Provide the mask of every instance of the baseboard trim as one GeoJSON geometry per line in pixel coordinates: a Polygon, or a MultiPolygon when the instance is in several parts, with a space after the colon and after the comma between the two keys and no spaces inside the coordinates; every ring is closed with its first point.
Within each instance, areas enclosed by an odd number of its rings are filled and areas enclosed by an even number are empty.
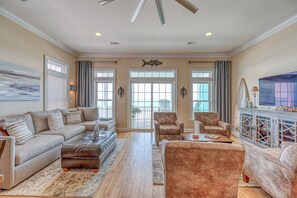
{"type": "Polygon", "coordinates": [[[194,129],[192,128],[186,128],[185,127],[184,132],[189,133],[194,133],[194,129]]]}
{"type": "Polygon", "coordinates": [[[126,128],[116,128],[116,131],[119,132],[125,132],[130,131],[126,128]]]}

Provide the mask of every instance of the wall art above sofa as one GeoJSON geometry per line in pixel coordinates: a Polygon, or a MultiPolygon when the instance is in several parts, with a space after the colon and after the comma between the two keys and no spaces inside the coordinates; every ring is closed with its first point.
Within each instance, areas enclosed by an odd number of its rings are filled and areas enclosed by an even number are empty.
{"type": "Polygon", "coordinates": [[[13,64],[1,61],[0,62],[0,101],[21,101],[36,100],[40,100],[40,72],[34,69],[13,64]]]}

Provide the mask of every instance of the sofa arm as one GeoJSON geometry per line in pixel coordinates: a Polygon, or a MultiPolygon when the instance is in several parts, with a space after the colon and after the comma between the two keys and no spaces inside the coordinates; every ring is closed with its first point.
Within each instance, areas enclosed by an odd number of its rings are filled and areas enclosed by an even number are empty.
{"type": "Polygon", "coordinates": [[[226,129],[226,133],[227,137],[230,137],[231,133],[231,124],[221,121],[218,121],[218,126],[222,127],[225,131],[226,129]]]}
{"type": "Polygon", "coordinates": [[[15,157],[15,137],[9,136],[1,136],[0,139],[2,140],[6,140],[6,141],[4,149],[2,156],[0,160],[0,174],[4,175],[4,181],[1,185],[0,183],[0,189],[10,189],[14,184],[14,177],[15,157]]]}
{"type": "Polygon", "coordinates": [[[180,129],[180,133],[184,133],[184,123],[181,122],[177,120],[176,122],[175,120],[175,125],[180,129]]]}
{"type": "Polygon", "coordinates": [[[196,135],[197,134],[204,133],[204,124],[201,122],[197,120],[194,121],[194,127],[196,135]]]}

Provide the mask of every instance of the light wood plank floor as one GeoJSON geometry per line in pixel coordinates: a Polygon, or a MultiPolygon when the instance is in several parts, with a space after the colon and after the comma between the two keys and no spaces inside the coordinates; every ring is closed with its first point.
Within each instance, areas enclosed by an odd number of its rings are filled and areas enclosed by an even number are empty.
{"type": "MultiPolygon", "coordinates": [[[[96,198],[109,197],[134,198],[140,198],[145,197],[152,198],[164,198],[164,186],[157,186],[152,184],[152,143],[154,142],[153,133],[130,133],[118,133],[118,138],[128,138],[128,142],[125,146],[122,152],[118,157],[104,179],[96,194],[96,198]]],[[[239,198],[264,198],[269,197],[264,191],[259,188],[239,188],[239,198]]],[[[237,143],[239,141],[234,138],[234,139],[237,143]]]]}
{"type": "MultiPolygon", "coordinates": [[[[164,186],[152,185],[152,144],[154,141],[152,133],[130,133],[118,133],[118,138],[128,138],[127,142],[119,155],[106,175],[102,183],[96,193],[95,198],[165,198],[164,191],[164,186]]],[[[264,191],[259,188],[239,188],[238,198],[267,198],[269,197],[264,191]]],[[[238,139],[234,138],[235,142],[238,142],[238,139]]],[[[12,196],[4,196],[8,198],[12,196]]]]}

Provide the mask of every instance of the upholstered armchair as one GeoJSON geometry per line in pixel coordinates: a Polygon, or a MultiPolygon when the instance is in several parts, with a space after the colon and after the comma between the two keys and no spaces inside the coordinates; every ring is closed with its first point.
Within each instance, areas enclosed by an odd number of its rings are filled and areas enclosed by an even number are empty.
{"type": "Polygon", "coordinates": [[[246,152],[244,165],[243,172],[243,178],[247,183],[251,179],[265,191],[273,197],[278,198],[297,198],[297,144],[295,143],[283,142],[282,148],[267,148],[265,149],[249,143],[247,142],[242,142],[246,152]]]}
{"type": "Polygon", "coordinates": [[[238,186],[244,161],[245,151],[241,145],[218,143],[205,143],[181,141],[169,141],[163,140],[161,147],[164,166],[165,184],[165,188],[166,198],[179,198],[198,197],[221,198],[237,198],[238,186]]]}
{"type": "Polygon", "coordinates": [[[232,126],[228,123],[221,121],[220,120],[219,114],[215,112],[195,112],[194,115],[195,119],[194,121],[195,133],[218,134],[220,134],[225,136],[230,137],[231,133],[230,127],[232,126]]]}
{"type": "Polygon", "coordinates": [[[180,134],[184,132],[184,124],[178,121],[177,118],[177,114],[174,112],[155,112],[154,115],[154,122],[155,140],[158,147],[159,145],[159,141],[163,139],[172,140],[180,140],[182,139],[180,134]]]}

